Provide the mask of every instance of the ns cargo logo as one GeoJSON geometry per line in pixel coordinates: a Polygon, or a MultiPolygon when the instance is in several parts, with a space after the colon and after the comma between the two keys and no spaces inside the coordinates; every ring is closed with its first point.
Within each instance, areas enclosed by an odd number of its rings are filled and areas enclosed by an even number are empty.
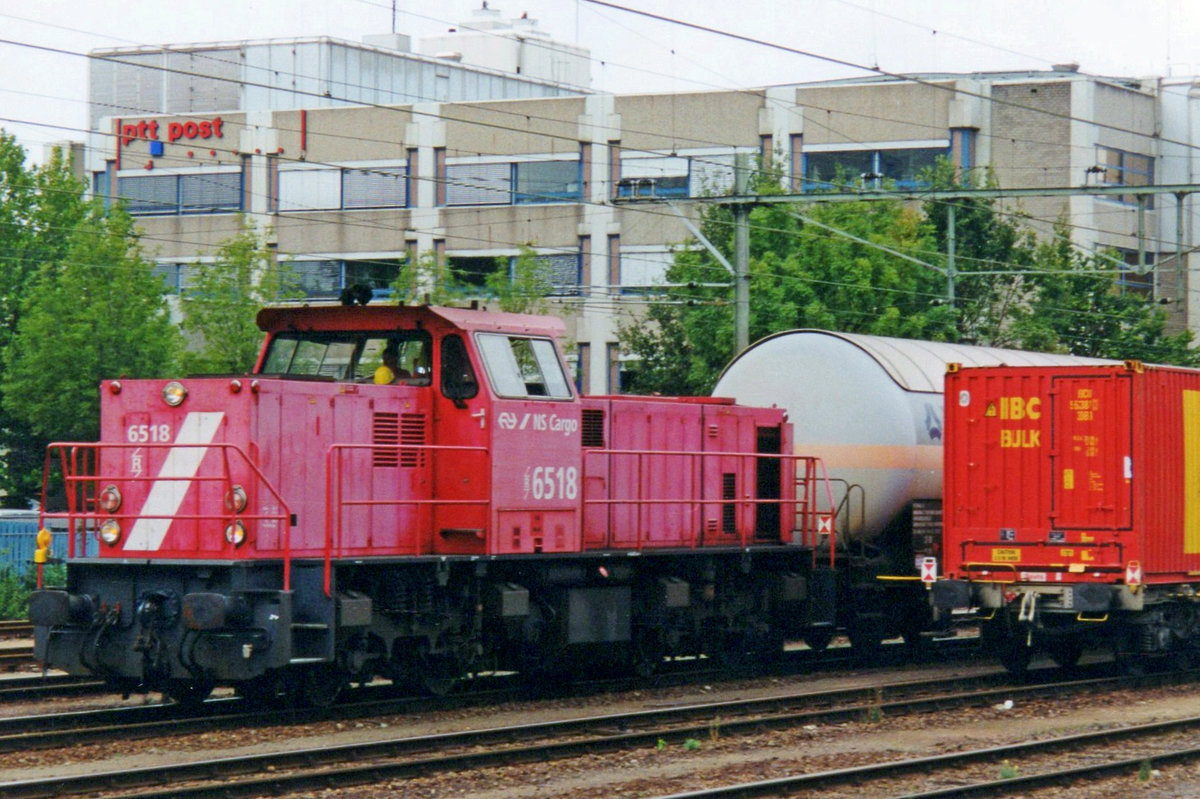
{"type": "Polygon", "coordinates": [[[580,423],[575,419],[560,416],[556,414],[532,413],[526,413],[519,418],[515,413],[504,411],[497,416],[497,425],[501,428],[507,430],[522,430],[545,431],[570,435],[578,431],[580,423]]]}

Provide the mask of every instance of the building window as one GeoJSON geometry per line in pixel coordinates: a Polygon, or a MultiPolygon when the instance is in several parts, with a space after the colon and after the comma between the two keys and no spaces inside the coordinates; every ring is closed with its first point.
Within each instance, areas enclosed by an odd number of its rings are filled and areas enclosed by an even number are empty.
{"type": "Polygon", "coordinates": [[[536,160],[512,162],[468,163],[448,164],[445,169],[445,206],[528,204],[579,201],[583,196],[582,185],[581,160],[536,160]]]}
{"type": "Polygon", "coordinates": [[[242,197],[243,177],[241,173],[221,173],[219,174],[191,174],[179,176],[180,213],[210,213],[242,210],[242,197]]]}
{"type": "MultiPolygon", "coordinates": [[[[503,272],[511,281],[515,274],[516,263],[519,255],[507,256],[452,256],[448,259],[451,278],[455,286],[469,293],[482,293],[490,276],[503,272]]],[[[545,284],[548,296],[574,296],[580,293],[581,255],[577,252],[538,254],[533,256],[534,265],[545,284]]]]}
{"type": "Polygon", "coordinates": [[[513,182],[516,188],[515,203],[542,203],[576,201],[582,200],[582,168],[580,159],[567,161],[536,161],[518,162],[513,165],[514,175],[513,182]]]}
{"type": "MultiPolygon", "coordinates": [[[[581,274],[581,257],[579,253],[559,253],[557,254],[541,254],[536,257],[536,261],[550,288],[550,296],[575,296],[580,294],[581,274]]],[[[510,271],[516,260],[515,256],[510,263],[510,271]]]]}
{"type": "MultiPolygon", "coordinates": [[[[1101,179],[1103,185],[1114,186],[1148,186],[1154,184],[1154,161],[1152,157],[1107,147],[1097,147],[1098,165],[1102,168],[1101,179]]],[[[1128,204],[1136,204],[1137,200],[1136,195],[1111,195],[1104,198],[1128,204]]],[[[1153,195],[1147,195],[1146,209],[1153,209],[1153,195]]]]}
{"type": "Polygon", "coordinates": [[[353,168],[286,169],[279,172],[278,211],[327,210],[408,207],[408,182],[407,165],[353,168]]]}
{"type": "Polygon", "coordinates": [[[1154,289],[1154,275],[1155,253],[1144,253],[1144,266],[1141,272],[1138,268],[1138,251],[1121,249],[1117,251],[1127,265],[1122,270],[1117,280],[1117,286],[1122,293],[1132,293],[1147,297],[1152,296],[1154,289]]]}
{"type": "Polygon", "coordinates": [[[674,261],[673,252],[660,247],[636,247],[626,246],[620,250],[620,289],[622,293],[636,293],[643,292],[665,283],[667,271],[674,261]]]}
{"type": "Polygon", "coordinates": [[[341,208],[341,192],[342,186],[341,169],[297,169],[281,170],[279,176],[279,195],[278,206],[280,212],[311,210],[335,210],[341,208]]]}
{"type": "Polygon", "coordinates": [[[286,265],[306,296],[312,298],[337,298],[345,287],[365,284],[371,288],[376,298],[392,296],[392,286],[398,277],[403,262],[398,259],[364,259],[360,260],[290,260],[286,265]]]}
{"type": "Polygon", "coordinates": [[[240,172],[216,172],[119,176],[117,182],[118,198],[125,202],[127,210],[134,215],[175,215],[183,213],[210,213],[242,210],[243,176],[240,172]]]}
{"type": "Polygon", "coordinates": [[[387,168],[347,169],[342,171],[342,205],[344,209],[407,207],[407,167],[389,167],[387,168]]]}
{"type": "Polygon", "coordinates": [[[976,130],[969,128],[956,128],[951,131],[951,160],[960,175],[965,175],[974,167],[976,130]]]}
{"type": "Polygon", "coordinates": [[[178,263],[156,263],[153,267],[152,272],[163,280],[163,285],[165,293],[172,294],[176,294],[180,293],[180,281],[183,265],[178,263]]]}
{"type": "Polygon", "coordinates": [[[617,197],[663,197],[668,198],[687,197],[689,192],[691,163],[689,158],[676,156],[662,156],[642,157],[626,156],[620,162],[620,177],[617,193],[617,197]]]}
{"type": "Polygon", "coordinates": [[[816,152],[808,151],[803,156],[804,191],[829,190],[838,191],[866,188],[880,188],[886,183],[902,189],[926,187],[928,183],[922,179],[922,173],[935,165],[936,159],[950,155],[949,147],[923,147],[919,148],[898,148],[882,150],[824,150],[816,152]]]}
{"type": "Polygon", "coordinates": [[[488,279],[492,275],[498,273],[507,266],[507,262],[503,257],[489,256],[449,256],[448,261],[449,274],[456,285],[466,287],[481,289],[485,287],[488,279]]]}
{"type": "Polygon", "coordinates": [[[132,177],[118,177],[118,198],[125,203],[126,208],[131,215],[174,214],[178,212],[178,177],[173,175],[147,175],[132,177]]]}
{"type": "Polygon", "coordinates": [[[498,163],[475,163],[453,164],[445,166],[445,179],[443,184],[444,198],[442,205],[450,206],[473,205],[506,205],[511,203],[512,189],[512,171],[511,164],[506,162],[498,163]]]}

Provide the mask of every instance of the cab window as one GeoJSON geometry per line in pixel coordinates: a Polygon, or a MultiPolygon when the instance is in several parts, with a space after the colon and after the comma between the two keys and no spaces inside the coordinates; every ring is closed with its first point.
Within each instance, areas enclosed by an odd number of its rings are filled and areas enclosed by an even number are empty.
{"type": "Polygon", "coordinates": [[[429,385],[431,381],[431,336],[423,331],[403,331],[390,334],[371,334],[364,340],[362,350],[355,369],[355,379],[364,381],[372,379],[377,369],[384,364],[384,352],[391,352],[395,360],[395,383],[411,385],[429,385]]]}
{"type": "Polygon", "coordinates": [[[572,394],[552,340],[479,332],[477,339],[482,358],[494,391],[500,396],[518,398],[570,399],[572,394]]]}
{"type": "Polygon", "coordinates": [[[397,354],[396,383],[415,385],[429,385],[431,378],[430,358],[432,337],[425,331],[407,331],[286,333],[274,336],[269,345],[260,374],[340,380],[370,380],[378,367],[383,364],[384,352],[390,348],[397,354]]]}

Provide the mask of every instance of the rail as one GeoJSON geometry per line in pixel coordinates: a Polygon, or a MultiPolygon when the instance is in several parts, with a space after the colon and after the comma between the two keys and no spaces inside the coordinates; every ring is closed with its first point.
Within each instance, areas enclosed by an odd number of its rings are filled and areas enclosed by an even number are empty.
{"type": "Polygon", "coordinates": [[[43,528],[47,519],[63,519],[68,523],[68,558],[74,558],[81,540],[86,553],[86,534],[97,534],[104,521],[115,520],[123,531],[130,529],[126,524],[144,520],[168,522],[187,521],[232,524],[236,522],[274,522],[282,531],[283,591],[291,590],[291,513],[284,499],[251,459],[237,445],[226,443],[187,444],[173,443],[110,443],[54,442],[47,446],[42,491],[42,509],[47,507],[49,477],[56,453],[63,478],[67,510],[63,512],[41,511],[40,523],[43,528]],[[119,507],[112,512],[105,511],[100,503],[100,496],[106,484],[124,485],[129,483],[151,484],[151,491],[158,490],[178,499],[173,508],[157,513],[131,512],[119,507]],[[219,502],[222,513],[179,513],[178,509],[192,483],[219,483],[224,489],[222,497],[232,497],[234,485],[241,485],[247,496],[246,509],[253,503],[262,508],[269,502],[276,510],[267,513],[238,511],[219,502]],[[103,450],[167,450],[156,473],[151,473],[148,461],[138,474],[101,472],[103,450]],[[218,473],[202,473],[201,463],[214,463],[207,456],[210,449],[220,452],[218,473]],[[252,480],[234,480],[234,464],[239,472],[252,480]],[[198,454],[185,455],[190,449],[198,454]]]}

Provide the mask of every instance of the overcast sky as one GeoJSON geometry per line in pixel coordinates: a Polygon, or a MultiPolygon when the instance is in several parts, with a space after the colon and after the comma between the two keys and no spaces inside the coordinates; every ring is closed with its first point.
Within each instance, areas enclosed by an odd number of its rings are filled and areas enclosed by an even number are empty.
{"type": "MultiPolygon", "coordinates": [[[[1200,74],[1200,0],[687,0],[612,0],[613,4],[642,10],[825,57],[808,57],[666,23],[581,0],[489,0],[508,18],[527,12],[550,35],[591,49],[593,89],[613,92],[674,91],[755,86],[869,74],[848,65],[875,66],[889,72],[985,71],[1050,68],[1053,64],[1077,62],[1091,74],[1132,76],[1200,74]]],[[[43,143],[82,137],[86,121],[86,63],[83,54],[99,48],[326,35],[356,41],[369,34],[395,31],[416,37],[440,33],[469,18],[481,0],[395,0],[363,0],[0,0],[0,127],[17,135],[33,161],[40,161],[43,143]]]]}

